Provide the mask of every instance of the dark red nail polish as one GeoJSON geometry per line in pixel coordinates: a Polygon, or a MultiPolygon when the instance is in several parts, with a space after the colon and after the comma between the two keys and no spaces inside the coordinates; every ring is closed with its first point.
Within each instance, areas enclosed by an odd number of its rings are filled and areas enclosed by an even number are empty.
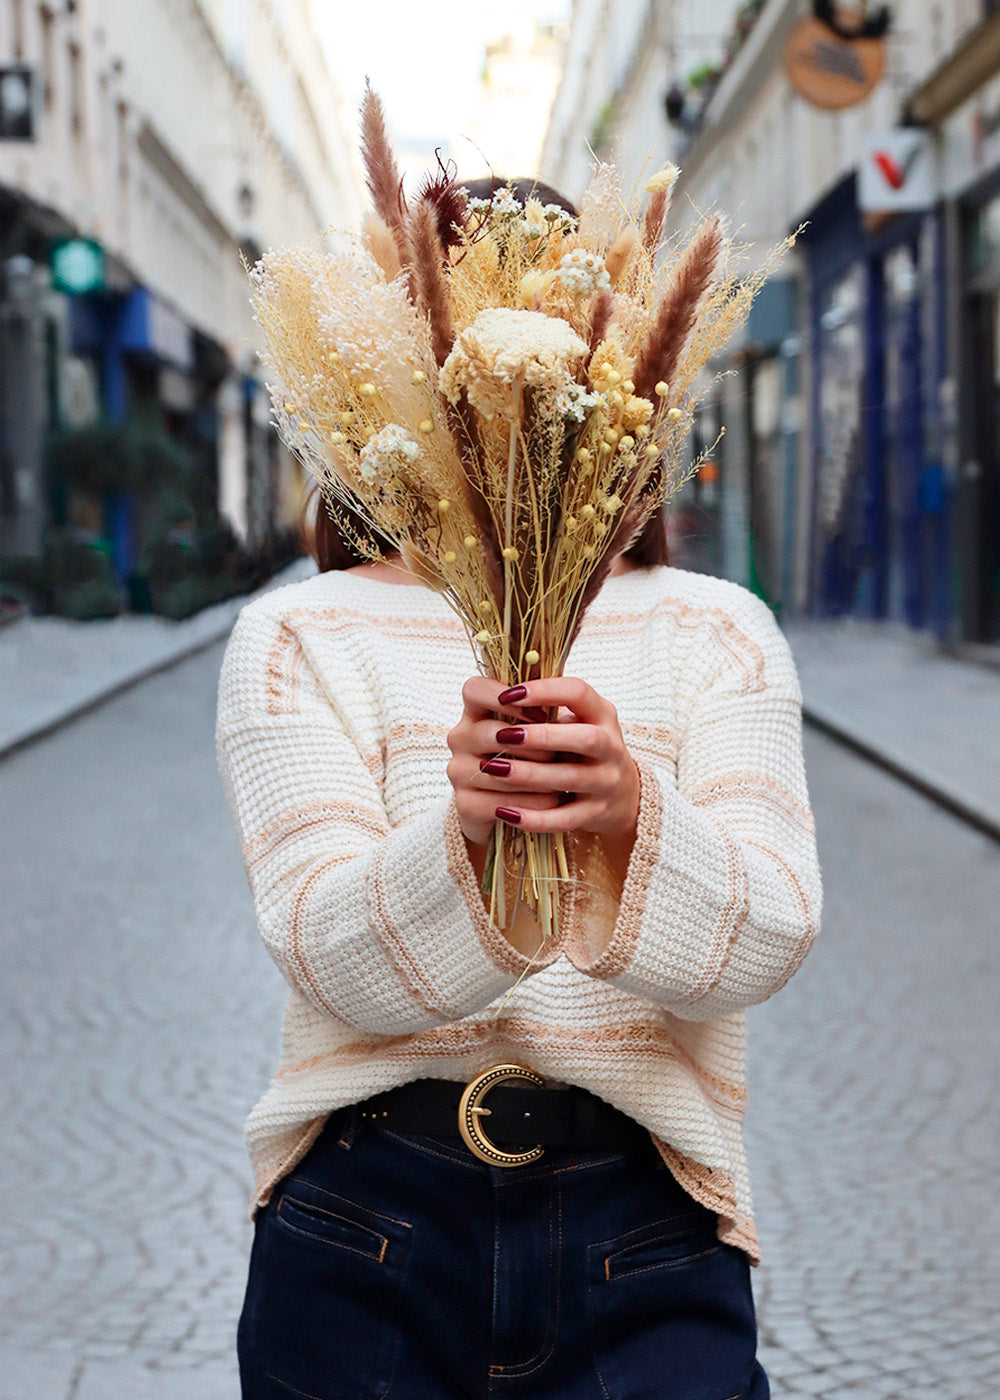
{"type": "Polygon", "coordinates": [[[525,718],[532,722],[547,722],[548,718],[548,713],[543,706],[523,706],[523,713],[525,718]]]}
{"type": "Polygon", "coordinates": [[[495,816],[499,819],[512,824],[518,824],[522,821],[522,816],[520,812],[502,807],[498,807],[495,811],[495,816]]]}
{"type": "Polygon", "coordinates": [[[498,697],[498,702],[501,706],[518,703],[526,697],[527,693],[527,687],[523,685],[517,685],[501,692],[498,697]]]}
{"type": "Polygon", "coordinates": [[[512,765],[509,761],[499,758],[492,758],[480,761],[480,771],[491,776],[500,777],[509,777],[512,765]]]}
{"type": "Polygon", "coordinates": [[[497,743],[505,747],[522,744],[524,743],[526,735],[524,728],[516,727],[498,729],[496,736],[497,743]]]}

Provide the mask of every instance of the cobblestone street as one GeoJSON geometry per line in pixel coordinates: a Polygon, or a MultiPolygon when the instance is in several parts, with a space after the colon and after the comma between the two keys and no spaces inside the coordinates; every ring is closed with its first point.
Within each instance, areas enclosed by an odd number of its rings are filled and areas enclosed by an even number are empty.
{"type": "MultiPolygon", "coordinates": [[[[236,1400],[234,1333],[250,1240],[242,1121],[275,1062],[283,984],[253,932],[250,900],[216,770],[212,738],[218,646],[126,693],[0,766],[4,837],[0,866],[5,912],[2,940],[3,1233],[0,1237],[0,1400],[236,1400]]],[[[809,734],[807,756],[827,891],[823,936],[800,974],[778,998],[750,1014],[751,1109],[749,1142],[765,1261],[756,1278],[765,1359],[776,1399],[967,1400],[992,1393],[1000,1366],[997,1157],[1000,1134],[1000,1048],[996,1011],[1000,974],[1000,848],[828,740],[809,734]]]]}

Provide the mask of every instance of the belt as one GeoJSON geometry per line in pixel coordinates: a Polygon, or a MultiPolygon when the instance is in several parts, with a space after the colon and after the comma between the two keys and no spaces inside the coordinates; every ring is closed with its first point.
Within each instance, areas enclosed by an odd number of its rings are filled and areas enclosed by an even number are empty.
{"type": "Polygon", "coordinates": [[[374,1121],[378,1126],[421,1135],[462,1139],[477,1158],[497,1166],[515,1166],[538,1160],[546,1147],[568,1147],[586,1150],[638,1148],[649,1143],[649,1133],[630,1117],[578,1086],[546,1088],[542,1077],[520,1065],[504,1064],[489,1067],[467,1083],[423,1078],[379,1094],[357,1105],[361,1122],[374,1121]]]}

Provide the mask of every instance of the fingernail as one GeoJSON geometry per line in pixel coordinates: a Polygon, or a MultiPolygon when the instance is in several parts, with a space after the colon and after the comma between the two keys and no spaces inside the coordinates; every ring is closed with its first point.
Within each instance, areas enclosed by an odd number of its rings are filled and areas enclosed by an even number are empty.
{"type": "Polygon", "coordinates": [[[548,718],[548,713],[542,706],[523,706],[523,713],[525,718],[532,722],[546,722],[548,718]]]}
{"type": "Polygon", "coordinates": [[[509,777],[512,765],[509,761],[499,758],[492,758],[480,761],[480,771],[485,774],[498,777],[509,777]]]}
{"type": "Polygon", "coordinates": [[[495,808],[495,816],[499,819],[512,824],[518,824],[522,821],[522,816],[520,812],[502,807],[495,808]]]}
{"type": "Polygon", "coordinates": [[[505,746],[518,745],[524,743],[526,735],[524,728],[516,727],[498,729],[496,736],[497,743],[505,746]]]}
{"type": "Polygon", "coordinates": [[[518,703],[526,697],[527,693],[527,687],[523,685],[517,685],[501,692],[498,697],[498,704],[502,705],[514,704],[518,703]]]}

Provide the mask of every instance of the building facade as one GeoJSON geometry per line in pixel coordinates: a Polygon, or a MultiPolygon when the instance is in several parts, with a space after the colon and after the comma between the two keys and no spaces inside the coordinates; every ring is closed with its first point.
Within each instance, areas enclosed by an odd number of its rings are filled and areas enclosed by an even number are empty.
{"type": "MultiPolygon", "coordinates": [[[[47,438],[101,417],[114,423],[142,419],[182,446],[198,462],[198,492],[254,548],[290,523],[297,476],[269,427],[242,258],[252,262],[264,247],[313,237],[326,226],[355,223],[360,207],[357,178],[344,140],[337,93],[323,65],[304,0],[71,0],[57,5],[25,0],[0,0],[0,517],[4,553],[33,553],[49,524],[67,524],[82,507],[65,497],[44,470],[47,438]]],[[[108,536],[120,578],[134,570],[143,528],[135,493],[111,493],[93,527],[108,536]]]]}
{"type": "MultiPolygon", "coordinates": [[[[1000,643],[1000,300],[1000,7],[992,0],[897,0],[868,75],[847,38],[877,7],[816,5],[807,0],[769,0],[733,7],[713,63],[685,72],[677,59],[658,70],[659,101],[630,102],[627,86],[617,101],[624,119],[613,135],[623,150],[676,159],[684,170],[672,206],[675,230],[712,207],[724,210],[750,264],[792,232],[802,231],[758,301],[742,338],[719,367],[736,372],[712,387],[698,434],[709,444],[723,420],[728,432],[709,469],[688,487],[679,512],[691,560],[755,587],[778,608],[824,615],[848,613],[925,629],[948,641],[993,646],[1000,643]],[[841,82],[857,82],[859,99],[840,111],[814,105],[826,88],[802,96],[791,80],[794,43],[809,21],[832,10],[841,34],[812,36],[813,51],[841,82]]],[[[661,39],[684,6],[652,2],[636,29],[635,50],[671,55],[661,39]]]]}

